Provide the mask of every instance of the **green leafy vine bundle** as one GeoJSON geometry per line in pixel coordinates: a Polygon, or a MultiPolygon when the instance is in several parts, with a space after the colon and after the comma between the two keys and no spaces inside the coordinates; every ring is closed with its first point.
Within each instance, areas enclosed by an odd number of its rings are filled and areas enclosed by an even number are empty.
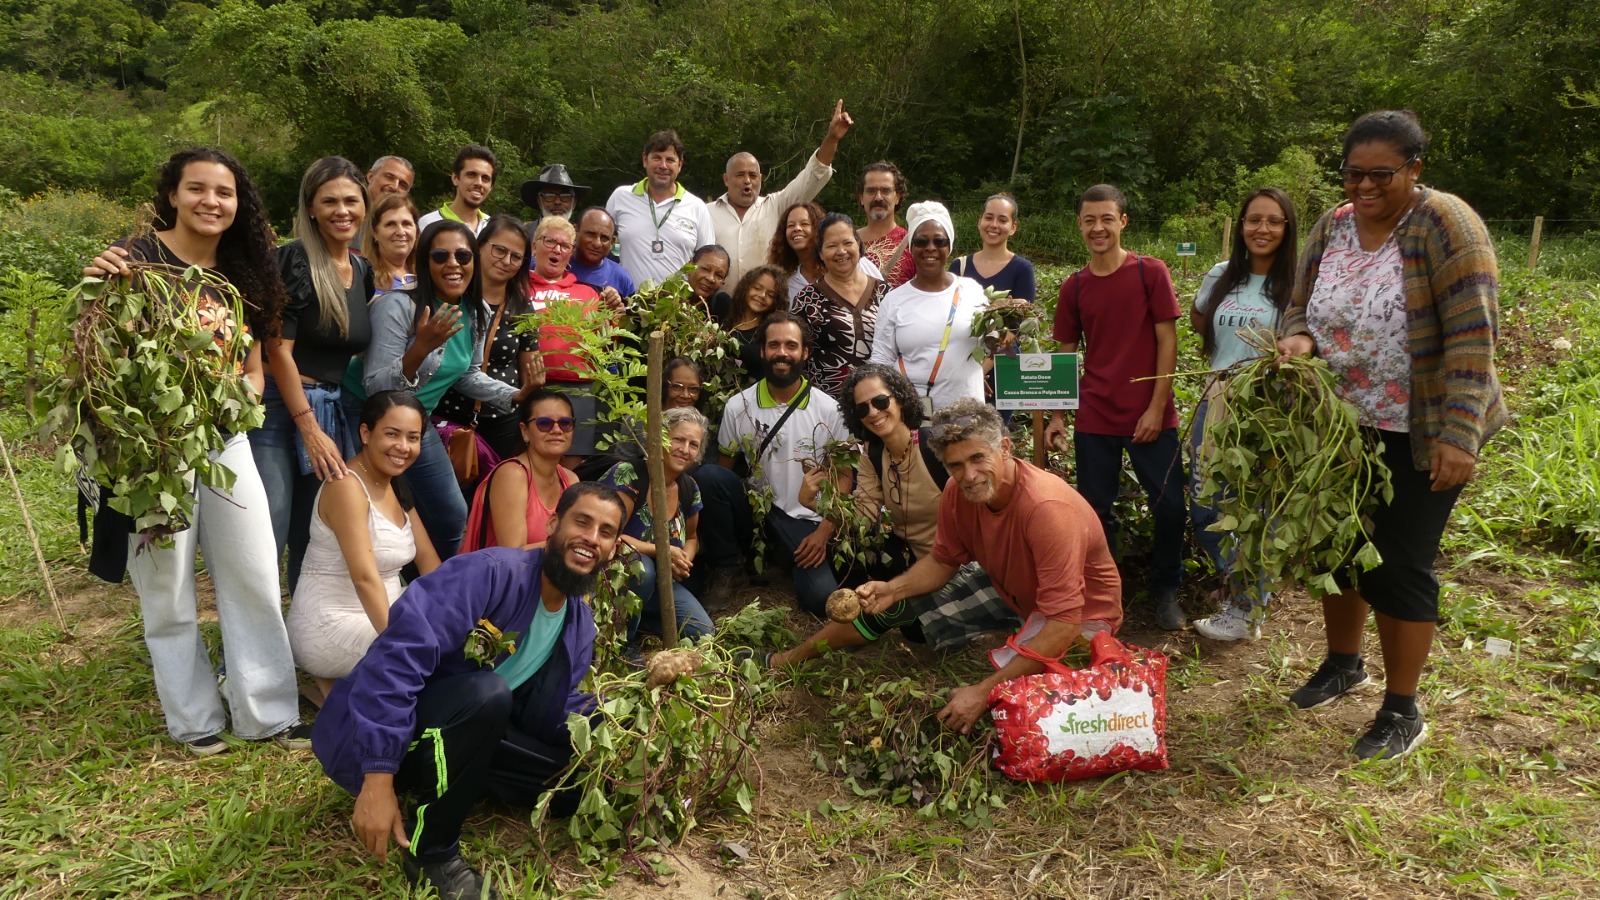
{"type": "Polygon", "coordinates": [[[886,565],[890,561],[881,548],[892,529],[892,522],[887,509],[881,504],[873,507],[864,496],[851,490],[840,490],[836,481],[842,473],[855,472],[861,461],[860,445],[853,441],[828,440],[819,447],[812,447],[801,441],[800,449],[811,449],[812,455],[803,463],[823,469],[827,476],[823,480],[816,502],[816,510],[819,515],[837,525],[832,542],[839,556],[853,565],[868,566],[879,559],[886,565]]]}
{"type": "MultiPolygon", "coordinates": [[[[568,717],[575,754],[558,790],[576,792],[577,813],[560,825],[572,841],[580,864],[601,867],[603,879],[610,879],[626,861],[650,871],[641,852],[677,843],[705,817],[734,808],[751,814],[761,778],[753,722],[771,697],[776,683],[751,660],[736,661],[719,631],[718,639],[703,639],[691,649],[665,651],[653,658],[649,671],[597,672],[592,680],[598,706],[594,715],[568,717]]],[[[532,813],[534,827],[550,824],[551,793],[544,795],[532,813]]]]}
{"type": "Polygon", "coordinates": [[[973,828],[991,824],[993,810],[1003,807],[1003,780],[990,765],[992,730],[966,736],[943,727],[935,716],[948,700],[949,689],[930,690],[911,677],[874,684],[858,694],[845,683],[840,692],[855,699],[838,705],[831,712],[839,740],[838,755],[832,760],[816,756],[817,768],[838,773],[857,796],[883,799],[891,804],[915,806],[920,817],[940,816],[973,828]]]}
{"type": "Polygon", "coordinates": [[[1275,336],[1267,332],[1241,332],[1241,337],[1263,354],[1226,370],[1212,399],[1198,463],[1202,497],[1219,497],[1219,518],[1211,530],[1232,533],[1234,589],[1259,582],[1274,590],[1292,582],[1304,585],[1314,598],[1339,592],[1334,574],[1352,562],[1368,570],[1382,560],[1369,538],[1371,504],[1392,499],[1393,489],[1381,449],[1359,426],[1357,410],[1338,395],[1338,378],[1320,358],[1298,356],[1279,362],[1275,336]]]}
{"type": "Polygon", "coordinates": [[[1014,337],[1018,351],[1028,353],[1045,352],[1044,314],[1040,308],[1020,298],[1012,298],[1009,291],[985,288],[986,305],[975,314],[970,333],[981,340],[971,353],[972,360],[979,361],[1000,351],[1008,336],[1014,337]]]}
{"type": "Polygon", "coordinates": [[[111,489],[110,507],[134,518],[137,531],[162,543],[193,522],[197,485],[224,492],[232,488],[236,474],[210,457],[223,448],[227,435],[260,427],[265,411],[239,367],[250,346],[243,297],[223,277],[197,267],[185,268],[135,261],[127,277],[85,279],[76,289],[70,340],[63,377],[46,387],[45,435],[65,436],[56,463],[67,474],[81,463],[96,482],[111,489]],[[227,308],[238,325],[226,339],[219,339],[200,301],[202,294],[227,308]]]}

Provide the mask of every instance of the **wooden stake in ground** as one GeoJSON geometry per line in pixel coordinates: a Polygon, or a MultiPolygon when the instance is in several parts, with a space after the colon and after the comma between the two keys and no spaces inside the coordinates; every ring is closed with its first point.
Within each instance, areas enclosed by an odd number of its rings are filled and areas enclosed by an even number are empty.
{"type": "Polygon", "coordinates": [[[1045,468],[1047,461],[1049,448],[1045,447],[1044,436],[1045,425],[1043,412],[1034,410],[1031,414],[1033,457],[1033,463],[1036,467],[1045,468]]]}
{"type": "Polygon", "coordinates": [[[0,436],[0,455],[3,459],[7,474],[16,496],[26,529],[30,539],[38,567],[42,577],[63,635],[70,636],[57,593],[51,577],[22,491],[4,439],[0,436]]]}
{"type": "Polygon", "coordinates": [[[1542,215],[1535,217],[1528,258],[1528,268],[1531,273],[1536,267],[1539,255],[1544,218],[1542,215]]]}
{"type": "Polygon", "coordinates": [[[671,559],[670,529],[668,523],[664,454],[662,411],[664,348],[664,335],[660,330],[649,335],[647,389],[647,425],[646,432],[648,476],[650,480],[651,517],[655,525],[656,570],[657,582],[656,593],[659,606],[663,641],[668,648],[677,646],[678,640],[671,559]]]}
{"type": "Polygon", "coordinates": [[[37,334],[39,310],[36,306],[29,310],[29,320],[25,330],[25,368],[27,372],[24,389],[25,412],[30,423],[35,423],[34,401],[36,393],[38,368],[36,355],[35,340],[37,334]]]}
{"type": "Polygon", "coordinates": [[[1230,217],[1225,217],[1223,226],[1222,237],[1222,252],[1221,256],[1225,260],[1231,257],[1231,247],[1233,236],[1233,219],[1230,217]]]}

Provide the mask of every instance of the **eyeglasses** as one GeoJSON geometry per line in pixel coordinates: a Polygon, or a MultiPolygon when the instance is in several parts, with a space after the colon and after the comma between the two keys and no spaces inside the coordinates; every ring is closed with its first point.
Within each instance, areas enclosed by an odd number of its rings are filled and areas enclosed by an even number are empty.
{"type": "Polygon", "coordinates": [[[507,261],[514,265],[519,264],[524,260],[526,255],[524,253],[516,252],[505,246],[494,242],[489,242],[488,248],[492,257],[497,260],[502,261],[507,261]]]}
{"type": "Polygon", "coordinates": [[[576,195],[571,191],[542,191],[538,193],[538,199],[546,203],[558,200],[565,199],[571,200],[576,195]]]}
{"type": "Polygon", "coordinates": [[[447,264],[453,256],[455,262],[461,266],[465,266],[473,261],[474,255],[470,249],[460,248],[453,251],[441,248],[434,248],[429,253],[429,258],[434,264],[441,265],[447,264]]]}
{"type": "Polygon", "coordinates": [[[561,241],[547,236],[540,238],[540,243],[548,249],[560,252],[571,252],[573,249],[573,243],[561,241]]]}
{"type": "Polygon", "coordinates": [[[880,394],[864,402],[857,402],[853,407],[858,420],[864,418],[869,414],[869,406],[880,411],[886,411],[889,407],[892,397],[888,394],[880,394]]]}
{"type": "Polygon", "coordinates": [[[925,235],[912,238],[911,245],[915,248],[922,249],[930,246],[941,249],[947,248],[951,246],[951,242],[949,238],[944,236],[928,236],[925,235]]]}
{"type": "Polygon", "coordinates": [[[1260,228],[1264,227],[1274,230],[1283,228],[1286,224],[1286,218],[1279,216],[1250,215],[1244,219],[1243,224],[1250,228],[1260,228]]]}
{"type": "Polygon", "coordinates": [[[863,189],[862,194],[868,196],[874,197],[881,196],[890,196],[895,194],[894,187],[869,187],[863,189]]]}
{"type": "Polygon", "coordinates": [[[549,433],[553,431],[570,432],[574,430],[576,422],[572,417],[565,417],[554,418],[541,416],[532,420],[532,424],[542,433],[549,433]]]}
{"type": "Polygon", "coordinates": [[[887,499],[891,504],[904,510],[904,489],[898,466],[891,464],[888,469],[887,488],[887,499]]]}
{"type": "Polygon", "coordinates": [[[1338,170],[1346,186],[1354,187],[1369,179],[1375,187],[1385,187],[1389,185],[1396,174],[1405,170],[1418,161],[1419,156],[1410,157],[1399,169],[1377,169],[1365,170],[1348,166],[1342,166],[1338,170]]]}
{"type": "Polygon", "coordinates": [[[667,386],[670,392],[696,397],[702,392],[702,385],[676,382],[668,382],[667,386]]]}

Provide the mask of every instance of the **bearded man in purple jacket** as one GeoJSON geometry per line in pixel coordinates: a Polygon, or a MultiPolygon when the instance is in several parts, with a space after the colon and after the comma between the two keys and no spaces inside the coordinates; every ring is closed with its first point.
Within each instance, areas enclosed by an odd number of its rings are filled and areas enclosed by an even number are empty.
{"type": "MultiPolygon", "coordinates": [[[[583,481],[564,491],[552,517],[545,549],[490,548],[454,557],[408,586],[390,610],[389,623],[354,670],[335,685],[313,727],[313,748],[328,777],[356,797],[352,824],[361,842],[382,864],[387,862],[390,837],[401,847],[402,868],[413,883],[426,879],[446,899],[487,897],[481,874],[461,858],[459,842],[463,822],[476,801],[486,794],[511,805],[532,806],[552,785],[572,757],[567,715],[592,713],[594,701],[578,687],[591,665],[596,629],[585,596],[591,593],[599,570],[613,556],[624,520],[623,502],[610,487],[583,481]]],[[[570,814],[573,797],[558,806],[570,814]]]]}

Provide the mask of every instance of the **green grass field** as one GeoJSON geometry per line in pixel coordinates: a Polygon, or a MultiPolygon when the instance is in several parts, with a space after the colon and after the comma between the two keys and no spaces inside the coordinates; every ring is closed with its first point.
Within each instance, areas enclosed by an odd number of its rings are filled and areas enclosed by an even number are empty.
{"type": "MultiPolygon", "coordinates": [[[[1420,696],[1433,733],[1418,753],[1395,763],[1354,765],[1346,754],[1379,702],[1381,686],[1311,714],[1292,712],[1282,700],[1321,660],[1320,615],[1302,593],[1284,596],[1258,643],[1224,646],[1158,631],[1133,596],[1125,639],[1169,653],[1170,769],[1048,787],[992,782],[1004,803],[989,826],[970,828],[862,795],[815,763],[838,753],[831,711],[869,685],[908,674],[931,687],[974,676],[988,664],[975,649],[933,656],[894,639],[790,673],[760,720],[760,787],[754,814],[709,814],[682,845],[639,859],[612,882],[578,863],[561,828],[535,832],[521,810],[488,808],[469,822],[465,853],[489,870],[506,896],[878,898],[1303,897],[1595,897],[1600,880],[1600,557],[1600,309],[1596,282],[1508,271],[1502,301],[1502,368],[1517,421],[1488,446],[1478,477],[1460,503],[1439,564],[1446,614],[1420,696]],[[1489,656],[1487,638],[1510,640],[1509,656],[1489,656]],[[719,841],[739,844],[744,858],[719,851],[719,841]]],[[[0,897],[351,897],[404,895],[398,869],[366,861],[349,828],[350,799],[323,778],[311,757],[264,745],[240,745],[218,758],[193,759],[165,736],[131,588],[92,581],[76,539],[70,480],[49,470],[52,448],[36,443],[14,398],[0,412],[0,424],[59,599],[46,592],[9,478],[0,490],[0,897]]],[[[1192,613],[1204,612],[1205,579],[1197,576],[1185,599],[1192,613]]],[[[770,605],[789,602],[782,587],[745,590],[770,605]]]]}

